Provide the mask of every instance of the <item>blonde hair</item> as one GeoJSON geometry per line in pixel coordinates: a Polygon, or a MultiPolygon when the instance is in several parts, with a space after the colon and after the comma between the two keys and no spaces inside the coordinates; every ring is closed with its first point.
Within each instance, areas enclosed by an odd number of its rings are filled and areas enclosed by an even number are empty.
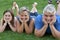
{"type": "Polygon", "coordinates": [[[23,11],[27,11],[29,13],[30,12],[28,8],[24,6],[25,7],[21,7],[19,10],[19,14],[23,12],[23,11]]]}
{"type": "Polygon", "coordinates": [[[43,14],[45,12],[54,13],[55,15],[56,11],[55,6],[52,4],[48,4],[43,10],[43,14]]]}

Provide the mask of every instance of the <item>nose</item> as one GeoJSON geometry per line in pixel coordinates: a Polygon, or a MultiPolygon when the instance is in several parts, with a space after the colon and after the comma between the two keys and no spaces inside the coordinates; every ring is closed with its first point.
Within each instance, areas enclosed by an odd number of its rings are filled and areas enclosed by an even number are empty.
{"type": "Polygon", "coordinates": [[[50,17],[47,17],[48,20],[50,20],[50,17]]]}
{"type": "Polygon", "coordinates": [[[8,19],[11,17],[6,17],[8,19]]]}
{"type": "Polygon", "coordinates": [[[6,18],[11,18],[7,16],[6,18]]]}
{"type": "Polygon", "coordinates": [[[26,16],[21,17],[24,19],[25,17],[26,16]]]}

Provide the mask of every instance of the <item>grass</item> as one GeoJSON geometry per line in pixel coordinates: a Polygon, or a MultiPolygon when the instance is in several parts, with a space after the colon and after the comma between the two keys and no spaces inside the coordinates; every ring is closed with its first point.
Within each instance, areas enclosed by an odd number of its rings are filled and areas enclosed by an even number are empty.
{"type": "MultiPolygon", "coordinates": [[[[48,0],[0,0],[0,20],[2,18],[3,14],[4,11],[8,9],[11,9],[12,7],[12,3],[15,1],[16,1],[19,6],[20,7],[25,6],[29,7],[30,11],[31,10],[33,2],[37,2],[38,4],[37,8],[39,13],[41,14],[43,10],[43,8],[49,3],[47,2],[48,0]]],[[[26,33],[22,33],[22,34],[10,31],[5,31],[2,33],[0,33],[0,40],[57,40],[50,35],[47,35],[41,38],[36,37],[34,34],[28,35],[26,33]]],[[[53,3],[56,7],[56,3],[55,0],[53,0],[53,3]]],[[[14,13],[15,15],[16,17],[16,12],[14,13]]]]}
{"type": "Polygon", "coordinates": [[[0,33],[0,40],[57,40],[50,35],[47,35],[41,38],[36,37],[34,34],[27,35],[26,33],[22,33],[22,34],[10,31],[5,31],[2,33],[0,33]]]}

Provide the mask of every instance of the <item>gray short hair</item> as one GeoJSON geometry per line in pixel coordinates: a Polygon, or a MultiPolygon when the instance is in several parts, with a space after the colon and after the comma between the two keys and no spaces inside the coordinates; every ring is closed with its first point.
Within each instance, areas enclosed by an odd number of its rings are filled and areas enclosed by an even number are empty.
{"type": "Polygon", "coordinates": [[[53,13],[53,11],[55,15],[56,11],[54,4],[53,6],[53,4],[49,4],[43,9],[43,13],[46,12],[47,12],[53,13]]]}

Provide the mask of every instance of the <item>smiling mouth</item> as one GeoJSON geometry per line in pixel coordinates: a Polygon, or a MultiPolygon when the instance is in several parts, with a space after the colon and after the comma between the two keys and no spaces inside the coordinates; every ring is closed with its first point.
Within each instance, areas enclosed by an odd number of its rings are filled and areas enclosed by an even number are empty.
{"type": "Polygon", "coordinates": [[[5,19],[8,20],[9,20],[9,18],[5,19]]]}
{"type": "Polygon", "coordinates": [[[23,20],[23,18],[20,19],[23,20]]]}
{"type": "Polygon", "coordinates": [[[27,18],[24,19],[27,20],[27,18]]]}
{"type": "MultiPolygon", "coordinates": [[[[24,20],[22,17],[21,20],[24,20]]],[[[27,18],[24,19],[27,20],[27,18]]]]}

